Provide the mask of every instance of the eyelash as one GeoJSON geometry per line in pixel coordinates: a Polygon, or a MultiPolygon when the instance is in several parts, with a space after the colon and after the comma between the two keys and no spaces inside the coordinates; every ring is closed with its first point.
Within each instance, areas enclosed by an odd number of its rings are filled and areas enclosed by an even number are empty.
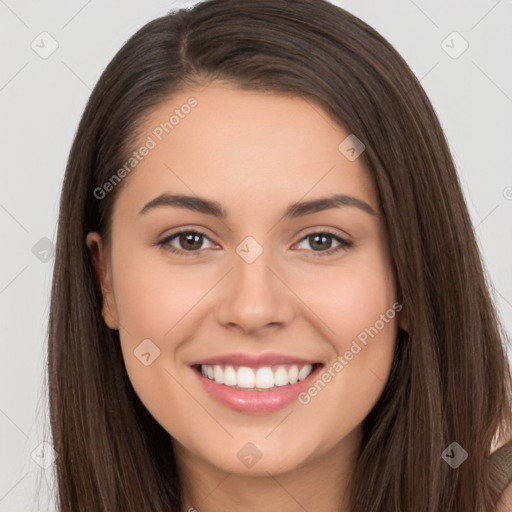
{"type": "MultiPolygon", "coordinates": [[[[353,242],[346,240],[335,233],[327,229],[319,231],[314,231],[307,234],[299,240],[299,243],[313,235],[321,234],[328,235],[336,240],[340,244],[336,247],[334,247],[324,251],[312,251],[315,257],[322,257],[331,255],[342,250],[346,250],[354,246],[353,242]]],[[[187,229],[178,231],[166,237],[157,243],[161,248],[172,253],[191,257],[200,255],[200,250],[190,251],[181,250],[167,244],[176,237],[183,234],[194,234],[209,239],[204,233],[191,229],[187,229]]]]}

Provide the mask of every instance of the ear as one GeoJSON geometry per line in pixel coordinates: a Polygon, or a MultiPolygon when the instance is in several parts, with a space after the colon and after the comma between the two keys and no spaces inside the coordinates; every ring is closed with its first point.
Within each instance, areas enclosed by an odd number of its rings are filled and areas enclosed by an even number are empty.
{"type": "Polygon", "coordinates": [[[402,308],[399,312],[397,318],[398,326],[403,330],[407,332],[408,332],[408,324],[409,324],[407,315],[407,311],[402,307],[402,308]]]}
{"type": "Polygon", "coordinates": [[[108,264],[108,259],[102,241],[101,236],[95,232],[89,232],[86,238],[86,243],[90,253],[95,272],[97,286],[101,291],[103,298],[102,314],[108,327],[112,329],[119,329],[119,325],[113,291],[110,267],[108,264]]]}

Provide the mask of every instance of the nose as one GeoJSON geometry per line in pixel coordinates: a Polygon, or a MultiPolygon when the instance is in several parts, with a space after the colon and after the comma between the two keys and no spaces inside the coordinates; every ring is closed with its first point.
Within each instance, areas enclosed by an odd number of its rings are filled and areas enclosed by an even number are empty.
{"type": "Polygon", "coordinates": [[[237,328],[247,334],[257,334],[268,329],[286,325],[292,320],[294,313],[294,295],[275,260],[270,249],[264,249],[262,253],[253,261],[234,252],[233,263],[233,268],[225,278],[216,312],[218,322],[225,327],[232,329],[237,328]]]}

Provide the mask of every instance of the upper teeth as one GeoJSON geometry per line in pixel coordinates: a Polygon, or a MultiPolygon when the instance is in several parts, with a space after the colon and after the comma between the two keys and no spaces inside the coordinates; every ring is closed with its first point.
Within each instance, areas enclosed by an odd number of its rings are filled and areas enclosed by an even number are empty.
{"type": "Polygon", "coordinates": [[[269,366],[256,369],[242,366],[236,369],[232,366],[214,365],[201,365],[201,373],[206,377],[218,383],[233,387],[237,386],[241,388],[251,389],[268,389],[277,386],[284,386],[290,384],[294,384],[298,381],[305,379],[312,371],[312,364],[306,364],[299,369],[299,365],[290,365],[288,368],[282,365],[273,368],[269,366]]]}

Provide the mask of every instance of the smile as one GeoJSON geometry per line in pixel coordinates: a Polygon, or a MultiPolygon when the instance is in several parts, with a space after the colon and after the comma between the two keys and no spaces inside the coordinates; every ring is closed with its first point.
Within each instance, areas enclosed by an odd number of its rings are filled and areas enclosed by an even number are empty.
{"type": "Polygon", "coordinates": [[[253,368],[246,366],[220,365],[200,365],[200,370],[203,376],[219,384],[236,389],[258,391],[270,390],[296,383],[303,380],[309,376],[313,370],[313,365],[309,364],[303,365],[298,365],[294,364],[267,366],[257,368],[253,368]]]}
{"type": "Polygon", "coordinates": [[[199,380],[206,395],[214,399],[217,403],[237,412],[248,414],[268,414],[282,409],[296,402],[300,394],[309,388],[318,374],[325,365],[321,363],[295,364],[281,364],[277,365],[254,367],[217,364],[213,365],[199,364],[190,367],[199,380]]]}

